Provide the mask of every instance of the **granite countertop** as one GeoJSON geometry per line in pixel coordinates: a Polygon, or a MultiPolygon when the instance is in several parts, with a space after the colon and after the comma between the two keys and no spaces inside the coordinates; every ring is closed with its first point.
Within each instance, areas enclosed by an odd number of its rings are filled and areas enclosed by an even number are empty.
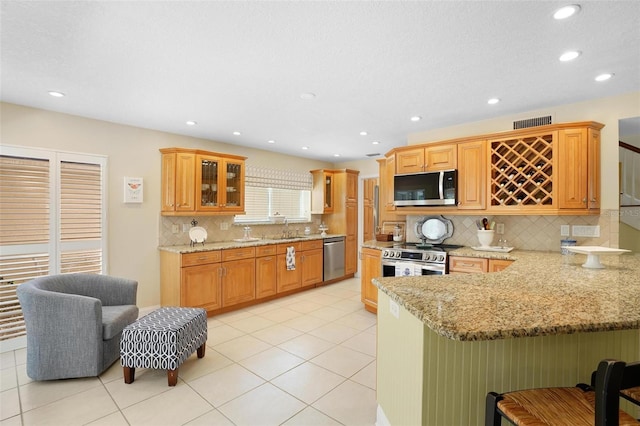
{"type": "Polygon", "coordinates": [[[319,234],[311,234],[313,235],[292,238],[272,239],[258,239],[246,241],[229,241],[200,244],[196,244],[192,246],[188,245],[162,246],[157,247],[159,250],[182,254],[207,251],[258,246],[285,243],[291,243],[295,242],[306,241],[345,236],[344,234],[327,234],[324,238],[319,234]]]}
{"type": "MultiPolygon", "coordinates": [[[[462,341],[490,340],[519,337],[630,329],[640,329],[640,253],[600,256],[605,269],[588,269],[581,266],[586,260],[586,256],[580,254],[564,256],[557,252],[513,251],[509,253],[475,251],[467,247],[449,252],[453,255],[515,260],[513,264],[501,272],[482,274],[454,274],[442,276],[388,277],[375,278],[373,282],[378,288],[437,333],[450,339],[462,341]]],[[[375,241],[365,245],[371,248],[385,248],[375,246],[375,241]]]]}

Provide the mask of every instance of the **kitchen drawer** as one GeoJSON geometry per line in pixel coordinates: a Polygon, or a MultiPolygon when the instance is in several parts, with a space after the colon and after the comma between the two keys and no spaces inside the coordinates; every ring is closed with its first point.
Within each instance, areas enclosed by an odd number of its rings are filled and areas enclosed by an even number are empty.
{"type": "Polygon", "coordinates": [[[323,249],[323,246],[324,242],[321,238],[317,240],[303,241],[301,250],[305,251],[306,250],[323,249]]]}
{"type": "Polygon", "coordinates": [[[258,246],[256,248],[256,252],[255,256],[258,257],[262,257],[266,256],[275,255],[277,252],[277,248],[276,244],[270,244],[272,245],[258,246]]]}
{"type": "Polygon", "coordinates": [[[222,261],[224,262],[242,259],[255,258],[255,247],[251,246],[253,247],[248,247],[229,249],[222,250],[222,261]]]}
{"type": "Polygon", "coordinates": [[[300,242],[292,242],[290,243],[283,243],[277,244],[277,254],[286,254],[288,246],[289,247],[294,247],[295,251],[297,252],[302,251],[302,243],[300,242]]]}
{"type": "Polygon", "coordinates": [[[468,257],[452,256],[449,261],[449,271],[452,272],[480,273],[484,273],[488,272],[488,259],[468,257]]]}
{"type": "Polygon", "coordinates": [[[181,267],[194,266],[203,264],[214,263],[219,263],[221,259],[221,255],[220,250],[216,250],[212,251],[207,251],[190,253],[182,254],[181,259],[181,267]]]}

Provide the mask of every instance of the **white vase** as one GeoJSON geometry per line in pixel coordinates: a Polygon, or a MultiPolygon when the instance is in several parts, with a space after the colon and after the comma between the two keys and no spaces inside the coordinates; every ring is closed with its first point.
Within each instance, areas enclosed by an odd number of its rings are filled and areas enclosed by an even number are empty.
{"type": "Polygon", "coordinates": [[[478,239],[481,247],[490,247],[493,240],[495,231],[493,230],[478,230],[477,233],[478,239]]]}

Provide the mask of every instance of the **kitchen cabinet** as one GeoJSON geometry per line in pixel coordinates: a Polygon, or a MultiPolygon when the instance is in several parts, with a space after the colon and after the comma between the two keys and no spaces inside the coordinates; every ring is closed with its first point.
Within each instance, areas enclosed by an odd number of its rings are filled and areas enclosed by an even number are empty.
{"type": "Polygon", "coordinates": [[[311,197],[311,214],[319,214],[332,213],[334,210],[334,173],[330,170],[312,170],[313,183],[311,197]]]}
{"type": "Polygon", "coordinates": [[[498,272],[503,270],[513,263],[514,262],[510,260],[498,259],[489,259],[488,270],[488,272],[498,272]]]}
{"type": "Polygon", "coordinates": [[[255,299],[255,247],[248,247],[244,248],[226,249],[221,251],[221,276],[222,306],[226,307],[255,299]]]}
{"type": "Polygon", "coordinates": [[[378,180],[377,178],[369,178],[363,180],[363,241],[375,240],[375,223],[378,218],[375,214],[375,191],[378,180]]]}
{"type": "Polygon", "coordinates": [[[373,313],[377,313],[378,288],[372,284],[371,279],[383,276],[382,275],[381,256],[381,250],[363,247],[361,251],[361,300],[363,303],[366,310],[373,313]]]}
{"type": "Polygon", "coordinates": [[[193,212],[195,209],[195,193],[193,189],[195,186],[195,154],[188,152],[177,152],[173,150],[162,153],[162,176],[161,181],[162,189],[161,210],[162,214],[176,214],[182,212],[193,212]]]}
{"type": "Polygon", "coordinates": [[[353,276],[357,269],[357,263],[358,249],[357,245],[358,237],[358,178],[359,172],[355,170],[345,169],[333,170],[333,181],[335,193],[333,213],[325,216],[324,220],[328,227],[331,234],[345,234],[345,276],[353,276]]]}
{"type": "Polygon", "coordinates": [[[600,151],[601,147],[600,134],[603,124],[595,122],[575,122],[548,125],[448,140],[435,143],[395,148],[386,154],[386,163],[380,162],[380,186],[385,213],[408,215],[438,214],[463,215],[474,209],[474,214],[507,215],[594,215],[600,212],[600,151]],[[388,166],[395,164],[395,173],[414,173],[422,171],[421,158],[427,163],[429,149],[440,149],[431,153],[431,163],[458,169],[458,204],[456,208],[446,207],[406,207],[396,208],[393,204],[393,177],[388,166]],[[446,160],[447,156],[445,147],[456,147],[455,162],[446,160]],[[482,151],[487,152],[482,161],[482,151]]]}
{"type": "Polygon", "coordinates": [[[394,180],[396,165],[396,157],[394,153],[386,156],[385,160],[380,162],[380,175],[382,178],[380,185],[380,198],[383,208],[380,210],[384,212],[384,217],[380,219],[380,223],[396,219],[396,207],[394,203],[394,180]]]}
{"type": "Polygon", "coordinates": [[[448,170],[456,168],[457,160],[457,152],[455,144],[446,144],[444,145],[422,146],[415,148],[404,149],[396,151],[396,165],[395,174],[418,173],[432,171],[448,170]]]}
{"type": "Polygon", "coordinates": [[[496,214],[546,214],[596,214],[600,206],[600,130],[604,125],[594,122],[542,126],[538,129],[530,129],[526,132],[512,133],[508,138],[494,139],[490,141],[490,161],[491,173],[489,190],[491,201],[489,209],[496,214]]]}
{"type": "Polygon", "coordinates": [[[165,148],[160,150],[162,155],[161,180],[161,214],[167,216],[213,215],[226,214],[244,214],[244,182],[245,168],[244,164],[246,157],[180,148],[165,148]]]}
{"type": "Polygon", "coordinates": [[[449,259],[449,273],[453,274],[458,273],[477,273],[498,272],[503,270],[509,266],[513,261],[504,259],[492,259],[472,257],[456,256],[451,256],[449,259]]]}
{"type": "Polygon", "coordinates": [[[256,247],[256,257],[255,261],[256,279],[256,299],[260,299],[266,297],[275,295],[277,292],[277,255],[276,244],[256,247]]]}
{"type": "Polygon", "coordinates": [[[449,259],[449,273],[453,274],[456,273],[485,273],[488,271],[488,267],[489,259],[483,258],[470,257],[454,256],[450,256],[449,259]]]}
{"type": "Polygon", "coordinates": [[[183,254],[161,251],[161,306],[173,306],[200,307],[210,311],[222,308],[221,281],[220,267],[221,257],[220,250],[183,254]]]}
{"type": "Polygon", "coordinates": [[[469,142],[461,143],[457,145],[458,155],[458,162],[459,166],[457,179],[458,197],[458,208],[468,210],[482,210],[486,208],[486,172],[487,168],[486,157],[486,141],[481,140],[469,142]]]}
{"type": "Polygon", "coordinates": [[[559,184],[558,192],[559,208],[564,209],[600,209],[600,129],[581,127],[583,128],[565,129],[559,131],[558,144],[558,180],[559,184]]]}
{"type": "Polygon", "coordinates": [[[200,183],[200,187],[196,187],[196,210],[200,212],[237,214],[244,212],[244,159],[201,154],[197,154],[196,159],[196,183],[200,183]]]}
{"type": "Polygon", "coordinates": [[[288,243],[282,243],[277,245],[277,293],[282,293],[288,291],[311,286],[322,283],[323,279],[323,240],[312,240],[288,243]],[[287,270],[286,258],[287,248],[293,247],[295,251],[295,269],[291,270],[287,270]]]}

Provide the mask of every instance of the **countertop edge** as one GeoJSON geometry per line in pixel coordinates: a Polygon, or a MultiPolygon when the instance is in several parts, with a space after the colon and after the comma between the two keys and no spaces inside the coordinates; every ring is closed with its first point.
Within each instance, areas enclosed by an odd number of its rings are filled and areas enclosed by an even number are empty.
{"type": "Polygon", "coordinates": [[[309,241],[318,240],[323,240],[328,238],[341,237],[345,237],[345,234],[328,234],[324,237],[319,235],[314,235],[302,237],[278,239],[263,239],[252,241],[243,242],[241,241],[225,241],[191,245],[158,246],[158,250],[163,251],[181,254],[238,248],[263,246],[265,245],[282,244],[309,241]]]}

